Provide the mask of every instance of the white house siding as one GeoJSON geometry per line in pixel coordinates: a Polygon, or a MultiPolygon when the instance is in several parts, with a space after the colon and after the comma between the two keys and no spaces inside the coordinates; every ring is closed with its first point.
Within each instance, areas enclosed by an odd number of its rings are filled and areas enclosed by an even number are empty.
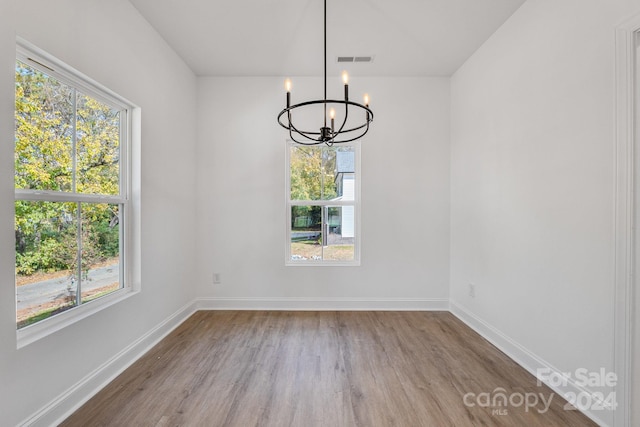
{"type": "MultiPolygon", "coordinates": [[[[355,237],[355,210],[353,206],[342,206],[342,218],[341,231],[342,237],[355,237]]],[[[343,193],[342,200],[355,200],[355,178],[354,174],[345,174],[343,178],[343,193]]]]}

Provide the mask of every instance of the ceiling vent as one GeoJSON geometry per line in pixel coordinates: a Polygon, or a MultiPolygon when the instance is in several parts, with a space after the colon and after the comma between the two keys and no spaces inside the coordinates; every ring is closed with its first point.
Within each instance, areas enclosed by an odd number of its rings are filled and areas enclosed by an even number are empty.
{"type": "Polygon", "coordinates": [[[338,56],[337,59],[337,63],[368,63],[373,61],[373,56],[338,56]]]}

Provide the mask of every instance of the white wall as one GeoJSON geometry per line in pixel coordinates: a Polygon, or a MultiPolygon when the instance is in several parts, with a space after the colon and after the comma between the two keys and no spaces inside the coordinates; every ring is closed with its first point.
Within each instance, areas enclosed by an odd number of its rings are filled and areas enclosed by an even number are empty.
{"type": "MultiPolygon", "coordinates": [[[[586,2],[581,0],[529,0],[452,77],[451,302],[484,322],[560,371],[613,369],[613,319],[614,284],[613,280],[614,204],[614,27],[640,9],[640,1],[620,0],[586,2]],[[468,283],[476,284],[476,298],[468,296],[468,283]]],[[[611,412],[597,414],[610,421],[611,412]]]]}
{"type": "Polygon", "coordinates": [[[26,2],[0,1],[0,362],[0,411],[3,425],[15,425],[34,413],[173,314],[194,298],[195,258],[194,200],[195,192],[195,123],[196,77],[126,0],[103,1],[99,0],[33,0],[26,2]],[[15,33],[140,106],[142,112],[142,293],[16,351],[13,249],[13,105],[15,46],[15,33]],[[15,14],[8,11],[15,6],[15,14]]]}
{"type": "MultiPolygon", "coordinates": [[[[445,306],[449,294],[455,307],[485,322],[535,356],[560,370],[613,368],[613,93],[613,29],[617,23],[640,9],[640,1],[529,0],[450,80],[446,78],[352,78],[351,97],[369,91],[376,118],[362,148],[362,265],[358,267],[284,267],[285,204],[284,171],[286,133],[274,121],[284,102],[282,78],[196,78],[126,0],[36,0],[27,2],[0,2],[0,414],[12,426],[38,410],[196,297],[210,297],[213,305],[271,307],[354,306],[445,306]],[[143,129],[142,200],[142,294],[16,351],[13,272],[13,92],[14,32],[42,48],[142,107],[143,129]],[[476,284],[476,298],[468,297],[467,284],[476,284]],[[222,284],[212,285],[212,272],[221,273],[222,284]]],[[[320,95],[322,90],[320,78],[295,78],[294,102],[320,95]]],[[[341,88],[338,80],[330,79],[330,88],[341,88]]]]}
{"type": "MultiPolygon", "coordinates": [[[[317,301],[336,300],[383,300],[396,307],[403,306],[396,299],[411,299],[407,306],[427,306],[432,298],[445,309],[448,295],[449,197],[449,80],[445,78],[362,78],[351,76],[350,97],[359,99],[366,90],[371,96],[371,105],[376,115],[370,131],[362,143],[362,261],[360,267],[285,267],[285,141],[288,135],[276,122],[277,113],[285,106],[284,78],[200,78],[198,84],[198,233],[198,296],[228,298],[234,306],[322,307],[317,301]],[[311,305],[279,304],[289,298],[309,299],[311,305]],[[220,272],[222,281],[221,285],[212,285],[212,272],[220,272]]],[[[292,103],[322,96],[322,80],[317,78],[293,78],[292,103]]],[[[337,80],[329,79],[329,97],[340,97],[341,84],[337,80]]],[[[354,307],[372,306],[352,301],[354,307]]],[[[336,303],[328,306],[346,307],[336,303]]]]}

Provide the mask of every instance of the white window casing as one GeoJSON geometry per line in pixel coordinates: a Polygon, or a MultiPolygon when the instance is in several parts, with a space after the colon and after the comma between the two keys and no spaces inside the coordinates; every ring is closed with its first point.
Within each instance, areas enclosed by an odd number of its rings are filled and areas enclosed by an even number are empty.
{"type": "Polygon", "coordinates": [[[16,59],[32,68],[40,71],[62,83],[118,111],[120,120],[119,159],[119,195],[90,194],[71,191],[50,191],[27,189],[15,189],[15,201],[69,202],[118,205],[120,226],[120,252],[119,256],[120,288],[108,294],[37,322],[16,330],[17,347],[20,348],[70,325],[123,300],[140,291],[141,282],[140,271],[140,125],[141,113],[139,108],[124,98],[21,38],[17,38],[16,59]]]}
{"type": "MultiPolygon", "coordinates": [[[[285,197],[286,213],[285,236],[285,266],[359,266],[361,261],[361,205],[360,194],[361,172],[361,154],[360,143],[335,144],[332,148],[324,145],[310,146],[303,146],[303,149],[332,150],[345,148],[353,151],[353,160],[345,163],[347,169],[354,169],[344,173],[335,170],[325,175],[333,174],[340,182],[335,184],[339,195],[331,198],[317,197],[312,197],[302,200],[292,199],[291,180],[291,152],[294,147],[302,147],[289,140],[286,145],[285,166],[285,197]],[[322,227],[318,236],[308,236],[309,240],[317,237],[323,250],[317,249],[321,255],[314,258],[302,257],[297,254],[292,253],[292,237],[296,237],[292,231],[292,227],[304,227],[304,218],[296,217],[293,224],[292,207],[320,207],[322,211],[322,227]],[[324,255],[327,248],[332,244],[329,240],[330,230],[335,230],[342,238],[353,242],[353,259],[326,259],[324,255]]],[[[297,232],[299,236],[304,237],[305,232],[297,232]]],[[[324,179],[325,173],[320,174],[324,179]]],[[[323,181],[320,186],[325,186],[323,181]]]]}

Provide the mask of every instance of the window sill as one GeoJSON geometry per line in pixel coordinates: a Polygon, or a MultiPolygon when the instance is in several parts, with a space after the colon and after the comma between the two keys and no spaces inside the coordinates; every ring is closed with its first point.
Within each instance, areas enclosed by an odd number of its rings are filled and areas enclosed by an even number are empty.
{"type": "Polygon", "coordinates": [[[84,304],[31,325],[27,326],[16,331],[17,343],[17,349],[24,347],[75,323],[124,300],[140,292],[141,291],[128,288],[119,290],[95,300],[84,304]]]}
{"type": "Polygon", "coordinates": [[[302,267],[356,267],[360,266],[360,260],[356,261],[285,261],[285,266],[302,267]]]}

